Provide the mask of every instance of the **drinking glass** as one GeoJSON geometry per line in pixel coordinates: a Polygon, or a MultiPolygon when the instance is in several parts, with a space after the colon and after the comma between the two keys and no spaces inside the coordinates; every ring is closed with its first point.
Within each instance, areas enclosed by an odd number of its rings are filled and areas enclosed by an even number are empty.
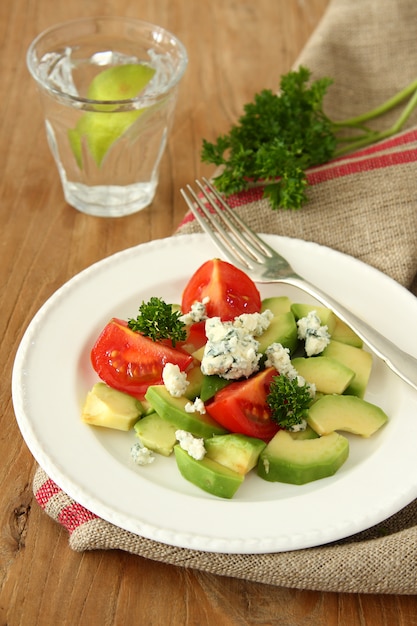
{"type": "Polygon", "coordinates": [[[27,65],[32,76],[36,81],[43,108],[48,142],[58,169],[65,198],[70,205],[87,214],[105,217],[117,217],[131,214],[151,205],[158,183],[159,167],[173,119],[179,84],[188,63],[187,54],[183,44],[172,34],[163,28],[140,20],[120,17],[97,17],[66,22],[52,27],[37,36],[27,51],[27,65]]]}

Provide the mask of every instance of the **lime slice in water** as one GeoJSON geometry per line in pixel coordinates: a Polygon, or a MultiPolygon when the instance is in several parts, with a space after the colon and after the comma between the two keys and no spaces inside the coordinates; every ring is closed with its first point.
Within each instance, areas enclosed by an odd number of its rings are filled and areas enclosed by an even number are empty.
{"type": "MultiPolygon", "coordinates": [[[[68,131],[69,140],[78,164],[82,169],[82,143],[86,143],[97,165],[100,166],[105,155],[110,147],[133,123],[143,113],[144,109],[122,112],[109,112],[109,105],[105,105],[100,112],[100,105],[97,105],[97,112],[86,112],[79,120],[75,128],[68,131]]],[[[146,65],[132,64],[126,64],[109,68],[99,73],[92,81],[88,89],[87,98],[94,100],[126,100],[137,96],[151,80],[155,73],[154,69],[146,65]]]]}

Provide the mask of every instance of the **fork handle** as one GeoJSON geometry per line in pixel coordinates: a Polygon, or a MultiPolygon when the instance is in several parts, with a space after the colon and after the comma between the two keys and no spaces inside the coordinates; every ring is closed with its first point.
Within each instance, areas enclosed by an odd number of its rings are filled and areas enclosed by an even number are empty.
{"type": "Polygon", "coordinates": [[[335,314],[343,321],[348,324],[372,351],[382,360],[386,363],[388,367],[402,379],[417,391],[417,359],[401,349],[392,342],[386,338],[368,324],[334,300],[324,292],[310,283],[300,276],[295,276],[283,281],[299,288],[315,298],[328,308],[332,309],[335,314]]]}

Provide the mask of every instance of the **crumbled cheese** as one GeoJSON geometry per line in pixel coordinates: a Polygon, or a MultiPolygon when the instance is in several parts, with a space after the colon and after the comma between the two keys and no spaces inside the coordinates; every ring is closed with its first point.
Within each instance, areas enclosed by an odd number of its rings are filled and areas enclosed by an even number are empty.
{"type": "Polygon", "coordinates": [[[166,363],[163,370],[162,375],[164,384],[171,396],[176,397],[180,397],[184,394],[189,383],[186,373],[181,371],[178,365],[170,363],[166,363]]]}
{"type": "Polygon", "coordinates": [[[319,331],[313,331],[307,335],[305,343],[305,349],[307,356],[317,355],[323,352],[323,351],[329,343],[330,337],[326,331],[321,330],[319,331]]]}
{"type": "Polygon", "coordinates": [[[175,433],[176,438],[178,441],[182,449],[183,449],[193,458],[197,460],[202,460],[206,454],[206,450],[204,444],[204,439],[195,437],[190,433],[186,431],[182,430],[177,430],[175,433]]]}
{"type": "Polygon", "coordinates": [[[312,383],[306,383],[306,380],[300,375],[294,367],[291,362],[289,349],[284,347],[279,343],[273,343],[267,348],[265,353],[267,357],[265,364],[266,367],[273,367],[281,374],[288,377],[291,380],[297,379],[297,384],[301,387],[308,384],[310,395],[314,399],[316,392],[316,386],[312,383]]]}
{"type": "Polygon", "coordinates": [[[288,427],[287,430],[291,432],[298,432],[306,430],[307,426],[307,421],[303,419],[300,423],[296,424],[293,425],[288,427]]]}
{"type": "Polygon", "coordinates": [[[319,329],[321,325],[321,321],[315,310],[308,312],[306,317],[301,318],[297,321],[298,335],[299,339],[305,339],[308,330],[319,329]]]}
{"type": "Polygon", "coordinates": [[[265,367],[274,367],[279,373],[285,375],[290,379],[294,379],[299,375],[291,362],[289,349],[284,347],[279,343],[274,343],[267,347],[265,354],[267,358],[265,362],[265,367]]]}
{"type": "Polygon", "coordinates": [[[272,312],[268,309],[261,313],[246,314],[242,314],[234,319],[233,325],[237,328],[239,327],[245,329],[246,332],[251,334],[256,337],[262,334],[269,326],[274,316],[272,312]]]}
{"type": "Polygon", "coordinates": [[[131,448],[131,456],[135,464],[142,466],[147,465],[152,463],[155,459],[153,452],[139,442],[136,442],[131,448]]]}
{"type": "Polygon", "coordinates": [[[201,414],[205,414],[206,412],[205,406],[201,398],[197,397],[196,397],[193,403],[189,402],[185,405],[185,411],[189,413],[193,413],[197,412],[201,414]]]}
{"type": "Polygon", "coordinates": [[[188,326],[201,321],[207,319],[207,315],[206,306],[210,300],[209,297],[205,297],[201,302],[197,301],[192,304],[191,309],[188,313],[186,313],[179,318],[182,322],[188,326]]]}
{"type": "Polygon", "coordinates": [[[321,353],[330,342],[330,335],[328,332],[328,327],[324,325],[321,325],[321,321],[316,311],[310,311],[307,316],[302,318],[297,321],[298,335],[299,339],[305,340],[305,351],[308,356],[313,356],[321,353]]]}
{"type": "Polygon", "coordinates": [[[240,321],[236,325],[230,321],[222,322],[218,316],[206,320],[205,330],[207,339],[201,364],[202,374],[211,375],[215,374],[227,379],[238,379],[244,377],[248,377],[259,369],[259,361],[262,355],[258,353],[259,343],[240,321]]]}

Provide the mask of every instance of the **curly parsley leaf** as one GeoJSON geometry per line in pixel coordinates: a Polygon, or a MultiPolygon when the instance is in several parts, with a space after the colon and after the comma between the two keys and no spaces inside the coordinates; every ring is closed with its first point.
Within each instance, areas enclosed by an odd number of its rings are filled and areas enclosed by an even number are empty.
{"type": "Polygon", "coordinates": [[[307,382],[300,387],[297,378],[291,379],[284,375],[278,375],[273,378],[266,401],[270,408],[272,413],[271,417],[275,421],[283,428],[291,430],[291,428],[302,423],[306,418],[308,409],[312,400],[310,386],[307,382]]]}
{"type": "Polygon", "coordinates": [[[331,121],[323,111],[324,98],[329,87],[333,82],[331,78],[325,77],[310,82],[311,71],[302,66],[296,71],[292,71],[281,77],[279,93],[264,90],[254,96],[254,101],[245,105],[243,114],[227,135],[222,135],[213,143],[203,140],[201,160],[222,167],[221,173],[215,177],[215,184],[219,191],[227,195],[246,190],[254,186],[264,187],[264,196],[269,198],[272,209],[300,209],[307,200],[306,190],[308,183],[305,172],[310,167],[325,163],[335,156],[340,156],[392,136],[401,130],[417,106],[417,79],[376,108],[347,120],[331,121]],[[388,128],[379,131],[371,128],[366,123],[382,116],[404,102],[406,102],[396,121],[388,128]]]}
{"type": "Polygon", "coordinates": [[[171,305],[165,303],[162,299],[152,296],[148,302],[143,302],[139,308],[139,314],[136,319],[129,319],[128,324],[129,328],[150,338],[154,341],[159,341],[165,339],[170,339],[174,347],[177,341],[184,341],[186,338],[186,326],[180,319],[181,313],[177,311],[173,311],[171,305]]]}
{"type": "Polygon", "coordinates": [[[336,139],[332,131],[332,123],[324,114],[322,108],[324,94],[332,81],[327,78],[316,80],[309,86],[310,71],[302,67],[296,72],[291,72],[281,78],[279,95],[265,89],[254,97],[254,102],[245,105],[243,115],[227,135],[222,135],[213,143],[203,140],[202,160],[223,167],[223,171],[215,180],[217,188],[228,195],[245,189],[259,181],[266,182],[265,195],[269,197],[273,208],[298,209],[306,200],[305,190],[307,183],[304,171],[310,166],[325,162],[333,156],[336,145],[336,139]]]}

